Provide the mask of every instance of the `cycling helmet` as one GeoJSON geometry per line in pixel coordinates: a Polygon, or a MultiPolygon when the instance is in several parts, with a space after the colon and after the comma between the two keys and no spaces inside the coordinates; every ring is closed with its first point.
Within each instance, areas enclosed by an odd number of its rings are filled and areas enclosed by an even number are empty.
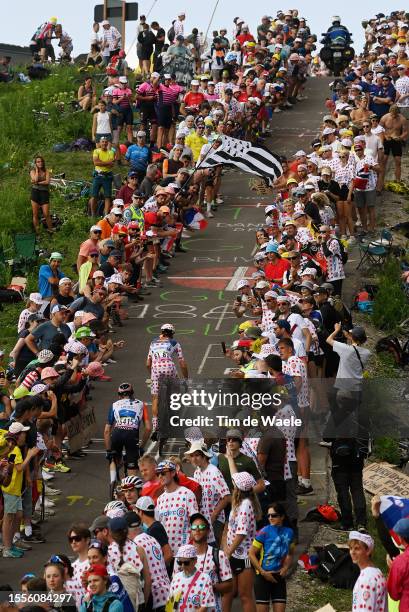
{"type": "Polygon", "coordinates": [[[132,386],[130,383],[124,382],[125,383],[121,383],[118,388],[118,395],[129,395],[129,396],[134,394],[134,391],[132,386]]]}
{"type": "Polygon", "coordinates": [[[118,500],[115,500],[110,502],[106,505],[104,509],[104,513],[106,513],[112,510],[123,510],[124,514],[127,510],[127,509],[125,505],[122,501],[118,500]]]}
{"type": "Polygon", "coordinates": [[[134,489],[140,489],[143,487],[143,483],[142,479],[136,476],[127,476],[121,480],[121,490],[124,491],[134,489]]]}
{"type": "Polygon", "coordinates": [[[338,22],[339,24],[341,21],[341,20],[340,16],[333,16],[331,19],[331,21],[333,24],[338,22]]]}
{"type": "Polygon", "coordinates": [[[160,329],[162,330],[166,330],[170,331],[174,333],[175,332],[175,328],[172,324],[168,323],[166,323],[162,325],[160,329]]]}

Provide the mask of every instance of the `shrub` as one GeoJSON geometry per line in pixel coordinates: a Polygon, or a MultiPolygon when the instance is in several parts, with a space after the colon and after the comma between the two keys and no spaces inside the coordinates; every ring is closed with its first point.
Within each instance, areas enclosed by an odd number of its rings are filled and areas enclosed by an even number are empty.
{"type": "Polygon", "coordinates": [[[397,327],[401,322],[409,317],[409,302],[403,290],[401,279],[401,271],[398,259],[389,258],[383,267],[379,277],[379,288],[375,298],[373,316],[373,322],[379,328],[390,333],[395,331],[397,327]]]}

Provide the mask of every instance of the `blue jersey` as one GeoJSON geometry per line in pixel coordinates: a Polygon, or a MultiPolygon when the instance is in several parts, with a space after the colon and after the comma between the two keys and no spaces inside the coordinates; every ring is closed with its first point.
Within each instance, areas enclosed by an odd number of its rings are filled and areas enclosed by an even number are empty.
{"type": "Polygon", "coordinates": [[[253,543],[254,547],[261,551],[260,559],[260,563],[263,570],[276,572],[281,569],[284,559],[289,553],[291,544],[294,536],[294,531],[289,527],[268,525],[256,533],[253,543]]]}
{"type": "Polygon", "coordinates": [[[115,401],[109,410],[107,422],[110,425],[116,428],[138,430],[146,412],[146,404],[140,400],[126,398],[115,401]]]}

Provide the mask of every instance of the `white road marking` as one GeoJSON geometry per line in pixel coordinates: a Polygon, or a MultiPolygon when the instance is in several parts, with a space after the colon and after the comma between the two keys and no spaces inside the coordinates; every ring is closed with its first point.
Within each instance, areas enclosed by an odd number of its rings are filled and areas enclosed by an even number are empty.
{"type": "Polygon", "coordinates": [[[241,266],[236,269],[236,270],[231,278],[230,282],[228,284],[225,289],[225,291],[236,291],[237,289],[237,284],[240,280],[244,278],[246,273],[249,267],[241,266]]]}
{"type": "MultiPolygon", "coordinates": [[[[219,343],[212,343],[214,344],[209,344],[206,349],[205,353],[197,371],[197,373],[199,376],[202,372],[205,366],[205,365],[213,346],[214,348],[216,345],[221,353],[221,348],[219,343]]],[[[226,358],[222,355],[219,356],[211,357],[213,359],[224,359],[226,358]]]]}
{"type": "Polygon", "coordinates": [[[225,316],[226,315],[229,308],[230,308],[230,304],[228,303],[226,303],[222,310],[219,318],[215,327],[215,331],[218,331],[220,328],[225,316]]]}

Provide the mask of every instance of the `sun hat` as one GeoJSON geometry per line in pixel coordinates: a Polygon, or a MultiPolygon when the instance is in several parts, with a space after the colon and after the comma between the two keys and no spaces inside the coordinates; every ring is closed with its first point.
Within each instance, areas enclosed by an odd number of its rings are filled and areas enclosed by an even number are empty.
{"type": "Polygon", "coordinates": [[[43,364],[48,363],[53,360],[55,356],[53,352],[47,349],[42,349],[37,355],[37,359],[40,364],[43,364]]]}
{"type": "Polygon", "coordinates": [[[52,252],[49,258],[50,263],[53,260],[62,260],[63,258],[63,256],[58,252],[52,252]]]}
{"type": "MultiPolygon", "coordinates": [[[[72,281],[71,279],[67,277],[64,277],[59,280],[59,286],[60,286],[67,283],[72,283],[72,281]]],[[[98,254],[98,250],[95,249],[95,250],[98,254]]]]}
{"type": "Polygon", "coordinates": [[[237,284],[237,289],[241,289],[250,285],[249,281],[245,279],[241,279],[237,284]]]}
{"type": "Polygon", "coordinates": [[[31,301],[38,305],[42,305],[43,304],[43,300],[41,294],[39,293],[34,292],[29,294],[29,301],[31,301]]]}
{"type": "Polygon", "coordinates": [[[200,441],[196,441],[191,444],[191,445],[190,449],[183,454],[187,455],[191,455],[195,453],[196,452],[200,452],[205,456],[209,458],[211,457],[211,455],[208,451],[206,445],[204,444],[200,441]]]}
{"type": "Polygon", "coordinates": [[[19,422],[13,422],[10,426],[7,432],[13,435],[16,435],[22,432],[27,431],[31,428],[27,426],[25,426],[19,422]]]}
{"type": "Polygon", "coordinates": [[[179,547],[175,556],[176,558],[193,559],[197,558],[198,555],[196,549],[193,545],[189,544],[185,544],[185,545],[179,547]]]}
{"type": "Polygon", "coordinates": [[[153,499],[149,496],[142,496],[138,498],[138,499],[134,504],[137,509],[144,511],[154,511],[155,509],[155,504],[153,499]]]}
{"type": "Polygon", "coordinates": [[[47,378],[57,378],[59,377],[59,373],[52,367],[47,367],[43,369],[41,373],[41,380],[43,380],[47,378]]]}

